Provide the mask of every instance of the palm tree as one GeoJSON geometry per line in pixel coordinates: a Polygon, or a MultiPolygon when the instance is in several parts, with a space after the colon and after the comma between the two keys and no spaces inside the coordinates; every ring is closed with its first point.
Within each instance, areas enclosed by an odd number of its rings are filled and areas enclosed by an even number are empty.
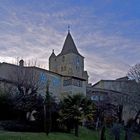
{"type": "Polygon", "coordinates": [[[69,122],[70,120],[70,124],[73,124],[75,131],[75,136],[78,136],[79,127],[79,123],[84,119],[85,119],[89,118],[88,119],[92,118],[93,112],[92,114],[93,110],[93,106],[92,101],[88,99],[84,96],[81,94],[76,94],[71,96],[69,95],[62,100],[61,103],[60,115],[62,120],[64,121],[68,121],[69,122]]]}

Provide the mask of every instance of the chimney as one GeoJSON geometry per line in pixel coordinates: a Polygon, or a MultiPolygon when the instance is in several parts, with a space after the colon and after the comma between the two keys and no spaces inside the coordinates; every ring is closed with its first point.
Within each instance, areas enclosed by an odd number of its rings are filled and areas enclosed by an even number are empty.
{"type": "Polygon", "coordinates": [[[23,68],[24,64],[24,60],[22,58],[19,62],[19,66],[22,66],[23,68]]]}

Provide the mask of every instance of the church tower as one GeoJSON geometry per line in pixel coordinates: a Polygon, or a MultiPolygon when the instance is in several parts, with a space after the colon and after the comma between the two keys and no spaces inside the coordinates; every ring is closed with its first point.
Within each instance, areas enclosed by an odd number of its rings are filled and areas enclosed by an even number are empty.
{"type": "Polygon", "coordinates": [[[68,31],[68,33],[64,42],[64,43],[61,53],[56,56],[53,51],[49,59],[49,70],[55,72],[56,72],[62,75],[67,76],[71,76],[84,79],[87,81],[88,81],[88,76],[86,71],[84,71],[84,58],[78,51],[71,35],[70,31],[68,31]]]}

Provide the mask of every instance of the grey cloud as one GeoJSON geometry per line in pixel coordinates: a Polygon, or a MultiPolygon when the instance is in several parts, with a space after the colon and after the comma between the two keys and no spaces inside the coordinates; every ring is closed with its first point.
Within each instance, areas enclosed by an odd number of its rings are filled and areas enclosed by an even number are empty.
{"type": "Polygon", "coordinates": [[[7,17],[4,21],[0,21],[0,43],[1,55],[0,60],[3,61],[11,62],[17,57],[21,57],[28,61],[28,60],[37,59],[39,65],[42,67],[48,68],[48,59],[51,52],[54,48],[57,55],[62,47],[66,34],[63,30],[68,24],[72,24],[72,32],[75,41],[77,45],[78,49],[85,58],[85,67],[88,71],[90,75],[90,82],[94,82],[101,79],[114,79],[119,77],[124,76],[130,67],[129,64],[133,64],[129,62],[131,58],[125,59],[127,54],[134,54],[140,51],[140,43],[137,39],[135,41],[120,35],[113,34],[106,34],[104,31],[104,27],[106,27],[107,21],[104,20],[104,18],[100,19],[94,14],[89,13],[86,8],[81,10],[81,8],[76,7],[62,10],[51,14],[48,12],[44,13],[40,12],[33,12],[28,10],[27,7],[22,9],[16,9],[13,7],[11,10],[4,8],[7,12],[7,17]],[[91,19],[95,22],[88,23],[87,19],[91,19]],[[71,17],[76,14],[79,16],[71,17]],[[135,46],[135,49],[132,48],[135,46]]]}

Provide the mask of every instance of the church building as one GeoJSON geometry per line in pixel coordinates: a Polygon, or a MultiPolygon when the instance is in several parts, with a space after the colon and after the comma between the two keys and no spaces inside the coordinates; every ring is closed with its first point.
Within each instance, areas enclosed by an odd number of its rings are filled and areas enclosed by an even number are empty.
{"type": "Polygon", "coordinates": [[[49,59],[49,71],[56,73],[61,75],[62,81],[61,93],[64,94],[70,94],[81,93],[86,94],[86,86],[88,83],[88,76],[87,71],[84,71],[84,58],[78,51],[71,35],[69,31],[66,38],[61,52],[57,56],[54,52],[54,49],[49,59]]]}
{"type": "MultiPolygon", "coordinates": [[[[38,77],[37,80],[44,84],[44,87],[40,89],[39,93],[43,94],[45,90],[46,84],[49,80],[49,90],[52,94],[55,97],[59,99],[60,98],[64,96],[69,95],[80,93],[86,95],[86,87],[88,83],[88,76],[87,71],[84,71],[84,58],[78,51],[75,44],[70,32],[69,30],[62,49],[62,51],[57,55],[56,55],[53,49],[52,53],[49,58],[49,70],[44,69],[34,66],[24,66],[24,61],[20,59],[19,65],[16,65],[3,62],[4,63],[0,63],[0,85],[2,85],[4,81],[8,82],[9,81],[14,83],[13,77],[11,81],[11,75],[15,77],[16,77],[17,72],[14,72],[18,70],[19,71],[24,70],[24,75],[26,70],[29,74],[32,70],[37,76],[35,77],[38,77]]],[[[23,77],[25,76],[21,76],[19,77],[23,77]]],[[[19,78],[14,78],[17,79],[19,78]]]]}

